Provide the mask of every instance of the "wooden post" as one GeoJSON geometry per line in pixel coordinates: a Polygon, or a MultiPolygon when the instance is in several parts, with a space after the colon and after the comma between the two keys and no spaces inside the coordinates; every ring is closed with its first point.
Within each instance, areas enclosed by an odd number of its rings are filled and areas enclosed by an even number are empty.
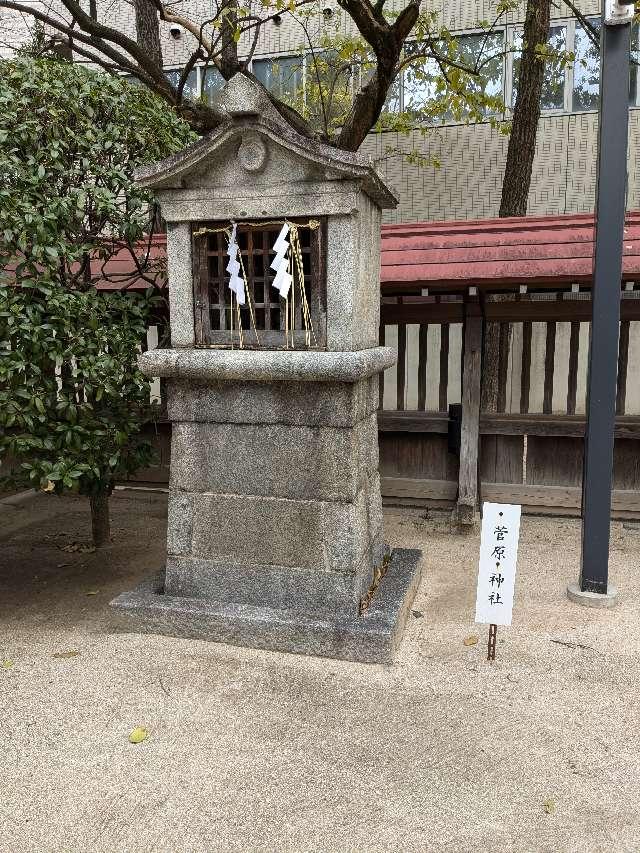
{"type": "Polygon", "coordinates": [[[478,461],[481,381],[482,342],[483,320],[479,304],[476,300],[465,304],[463,372],[461,439],[457,503],[454,512],[454,521],[459,527],[466,528],[473,527],[478,499],[478,461]]]}

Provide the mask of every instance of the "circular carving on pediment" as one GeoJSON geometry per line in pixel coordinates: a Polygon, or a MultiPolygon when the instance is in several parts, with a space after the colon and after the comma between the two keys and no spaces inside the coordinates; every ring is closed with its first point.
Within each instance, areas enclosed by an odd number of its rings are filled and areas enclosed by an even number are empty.
{"type": "Polygon", "coordinates": [[[266,163],[268,155],[268,150],[266,145],[262,138],[256,133],[248,133],[243,138],[238,150],[238,159],[241,165],[246,171],[253,172],[258,172],[262,170],[266,163]]]}

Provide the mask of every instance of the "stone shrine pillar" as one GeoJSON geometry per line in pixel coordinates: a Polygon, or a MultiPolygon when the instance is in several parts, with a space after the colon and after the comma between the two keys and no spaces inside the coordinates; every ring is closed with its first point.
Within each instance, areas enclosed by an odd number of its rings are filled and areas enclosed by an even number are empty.
{"type": "Polygon", "coordinates": [[[286,124],[259,86],[238,74],[219,93],[216,106],[227,118],[219,129],[178,154],[139,172],[138,184],[154,191],[166,222],[172,348],[145,352],[139,362],[146,375],[165,378],[172,439],[166,570],[132,592],[120,595],[112,604],[137,629],[266,648],[374,662],[391,660],[419,579],[419,551],[390,551],[384,544],[378,461],[378,374],[396,361],[393,350],[378,346],[381,209],[398,203],[372,167],[359,157],[303,137],[286,124]]]}

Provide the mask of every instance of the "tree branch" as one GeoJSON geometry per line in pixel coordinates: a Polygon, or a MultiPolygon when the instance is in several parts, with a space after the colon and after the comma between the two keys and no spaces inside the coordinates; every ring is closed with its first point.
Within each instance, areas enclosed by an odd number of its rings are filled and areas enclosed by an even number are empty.
{"type": "Polygon", "coordinates": [[[565,3],[584,29],[593,45],[599,49],[600,49],[600,34],[597,28],[592,23],[576,6],[571,0],[564,0],[565,3]]]}
{"type": "Polygon", "coordinates": [[[387,22],[380,9],[371,6],[368,0],[338,0],[341,7],[345,9],[354,21],[360,33],[373,50],[376,58],[376,67],[372,76],[356,96],[351,110],[344,123],[337,141],[337,147],[355,152],[360,146],[369,131],[378,119],[386,101],[387,94],[396,75],[399,61],[405,40],[418,19],[420,8],[420,0],[412,0],[400,13],[392,25],[387,22]]]}

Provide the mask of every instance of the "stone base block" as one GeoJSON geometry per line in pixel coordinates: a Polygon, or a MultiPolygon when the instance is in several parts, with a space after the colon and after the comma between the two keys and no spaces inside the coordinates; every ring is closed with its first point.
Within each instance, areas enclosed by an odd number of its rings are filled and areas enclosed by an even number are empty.
{"type": "Polygon", "coordinates": [[[616,605],[618,598],[618,591],[616,586],[609,584],[606,593],[599,593],[587,591],[582,591],[578,583],[572,583],[567,586],[567,597],[574,603],[593,608],[611,608],[616,605]]]}
{"type": "Polygon", "coordinates": [[[119,614],[123,627],[143,632],[195,638],[235,645],[334,658],[367,663],[392,663],[394,653],[401,639],[407,616],[420,580],[421,551],[398,549],[393,551],[387,571],[368,609],[362,616],[341,614],[322,616],[309,616],[304,610],[284,610],[261,606],[225,603],[187,597],[165,595],[163,574],[145,581],[133,591],[121,594],[111,604],[119,614]]]}

